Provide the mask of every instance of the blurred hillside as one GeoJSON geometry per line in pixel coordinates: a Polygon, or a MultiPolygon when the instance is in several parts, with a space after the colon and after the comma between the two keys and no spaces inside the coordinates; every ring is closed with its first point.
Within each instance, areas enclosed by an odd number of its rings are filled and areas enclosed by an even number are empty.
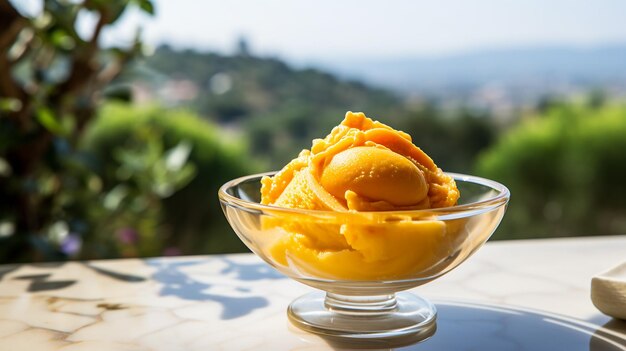
{"type": "Polygon", "coordinates": [[[311,139],[325,134],[340,120],[347,110],[366,111],[373,115],[396,116],[400,100],[388,91],[369,87],[359,82],[341,80],[328,73],[312,69],[295,70],[282,61],[270,58],[260,58],[249,55],[244,45],[237,55],[229,56],[212,53],[201,53],[190,50],[175,51],[166,46],[158,49],[155,54],[137,63],[121,78],[120,82],[131,82],[137,102],[157,102],[167,106],[184,106],[190,108],[206,118],[230,129],[246,135],[250,144],[250,151],[256,158],[263,159],[276,169],[294,156],[297,150],[310,146],[311,139]]]}
{"type": "Polygon", "coordinates": [[[458,171],[470,171],[474,156],[493,141],[495,129],[491,115],[482,110],[461,108],[450,110],[424,100],[413,101],[388,90],[372,87],[357,81],[342,79],[321,70],[293,68],[281,60],[251,56],[244,43],[237,54],[231,56],[208,52],[204,53],[191,50],[177,51],[165,46],[160,48],[152,55],[133,64],[117,82],[120,86],[131,85],[135,103],[157,103],[167,106],[181,106],[192,109],[204,118],[219,124],[224,128],[244,136],[249,142],[249,152],[257,159],[265,162],[269,169],[278,169],[304,148],[310,147],[311,140],[326,135],[343,117],[347,110],[362,111],[395,127],[409,132],[424,149],[432,153],[443,165],[458,171]],[[454,141],[449,140],[456,140],[463,143],[455,155],[446,151],[454,141]]]}
{"type": "Polygon", "coordinates": [[[602,88],[609,96],[618,98],[626,96],[626,42],[588,47],[559,45],[550,45],[476,50],[436,56],[404,57],[380,59],[359,57],[308,63],[320,67],[343,77],[357,77],[365,82],[403,94],[427,96],[447,104],[463,103],[502,111],[517,106],[533,105],[547,95],[574,96],[584,94],[591,89],[602,88]]]}

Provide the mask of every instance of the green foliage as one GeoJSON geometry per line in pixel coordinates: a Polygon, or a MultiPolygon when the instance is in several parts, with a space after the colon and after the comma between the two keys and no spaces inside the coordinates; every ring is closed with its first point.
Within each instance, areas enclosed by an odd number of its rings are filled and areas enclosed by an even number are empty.
{"type": "Polygon", "coordinates": [[[89,204],[92,237],[84,244],[83,257],[93,257],[110,243],[115,246],[106,257],[116,257],[121,255],[133,257],[162,255],[166,249],[164,240],[169,233],[167,226],[163,222],[163,199],[170,196],[191,181],[195,174],[196,167],[187,160],[192,147],[184,141],[166,150],[162,140],[162,134],[158,129],[147,127],[129,135],[129,142],[123,145],[117,145],[110,150],[115,161],[104,164],[98,159],[100,165],[108,167],[113,175],[111,179],[104,179],[104,185],[98,202],[89,204]],[[116,236],[111,241],[112,233],[116,236]]]}
{"type": "Polygon", "coordinates": [[[626,201],[623,196],[626,192],[626,116],[626,105],[610,105],[562,103],[549,108],[540,115],[533,116],[506,134],[501,141],[482,156],[478,165],[478,174],[500,181],[510,188],[512,195],[510,207],[495,239],[569,236],[603,234],[622,234],[626,232],[626,201]]]}
{"type": "Polygon", "coordinates": [[[144,175],[146,186],[140,187],[145,192],[158,194],[162,200],[161,235],[157,240],[172,252],[200,254],[224,252],[235,252],[245,250],[244,246],[228,227],[217,200],[217,189],[226,181],[258,170],[261,165],[250,160],[246,153],[246,146],[238,136],[227,133],[190,112],[182,110],[166,110],[156,107],[135,108],[120,104],[110,104],[103,108],[99,117],[87,132],[83,148],[95,156],[105,189],[113,189],[124,179],[139,181],[144,175]],[[149,140],[158,140],[160,145],[153,146],[163,149],[149,152],[156,156],[149,157],[130,151],[147,142],[144,138],[136,138],[137,135],[149,136],[149,140]],[[177,178],[186,185],[178,191],[177,186],[166,183],[177,178]],[[152,159],[162,154],[162,163],[155,165],[152,159]]]}
{"type": "Polygon", "coordinates": [[[52,0],[42,1],[44,10],[35,18],[25,17],[7,0],[0,0],[0,20],[3,29],[0,33],[0,159],[4,169],[0,179],[0,261],[60,260],[78,255],[82,242],[90,236],[95,213],[108,213],[99,207],[98,176],[94,173],[83,152],[76,147],[86,126],[95,115],[102,89],[119,73],[125,63],[141,52],[141,42],[137,39],[128,47],[116,47],[100,48],[100,34],[116,22],[129,7],[136,6],[150,13],[151,0],[117,0],[113,1],[87,0],[83,2],[52,0]],[[89,35],[80,36],[77,21],[81,11],[89,12],[96,20],[89,35]]]}

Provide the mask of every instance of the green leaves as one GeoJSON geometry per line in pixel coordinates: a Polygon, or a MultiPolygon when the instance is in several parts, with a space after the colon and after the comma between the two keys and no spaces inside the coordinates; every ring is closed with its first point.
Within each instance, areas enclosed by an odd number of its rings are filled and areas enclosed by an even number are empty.
{"type": "Polygon", "coordinates": [[[51,42],[54,46],[60,49],[65,50],[73,50],[76,46],[76,42],[73,36],[69,35],[66,31],[61,29],[57,29],[52,32],[50,36],[51,42]]]}
{"type": "Polygon", "coordinates": [[[626,202],[623,197],[626,192],[626,152],[626,105],[611,105],[563,103],[548,108],[545,112],[528,119],[503,136],[499,142],[481,157],[478,166],[478,174],[503,182],[511,189],[512,202],[499,231],[507,238],[573,235],[606,235],[623,233],[626,228],[626,222],[621,214],[626,212],[626,202]]]}
{"type": "Polygon", "coordinates": [[[89,10],[94,11],[99,13],[104,23],[108,24],[112,24],[116,22],[122,15],[126,9],[126,8],[130,0],[86,0],[84,3],[84,7],[89,10]]]}
{"type": "Polygon", "coordinates": [[[36,118],[39,123],[47,130],[53,134],[57,136],[66,137],[72,134],[76,126],[76,121],[71,115],[64,118],[62,118],[54,113],[52,110],[46,107],[39,107],[36,112],[36,118]]]}
{"type": "Polygon", "coordinates": [[[107,24],[112,24],[118,21],[131,4],[132,5],[136,6],[144,12],[150,15],[154,15],[155,11],[154,5],[151,0],[86,0],[84,3],[84,7],[89,10],[99,12],[104,17],[107,24]]]}
{"type": "Polygon", "coordinates": [[[129,226],[136,229],[138,220],[145,217],[146,209],[153,210],[162,205],[162,211],[156,223],[161,225],[155,231],[139,230],[142,236],[152,232],[154,245],[163,244],[162,234],[176,232],[167,242],[186,253],[205,253],[234,252],[246,249],[229,230],[216,197],[217,189],[227,180],[262,169],[259,163],[247,154],[243,137],[222,131],[215,125],[188,111],[158,107],[137,107],[116,103],[110,103],[102,110],[100,118],[91,125],[83,148],[91,152],[101,165],[100,175],[105,189],[114,189],[113,184],[125,184],[129,191],[115,213],[124,215],[129,226]]]}
{"type": "Polygon", "coordinates": [[[182,141],[172,148],[165,153],[165,165],[168,170],[175,172],[179,171],[183,169],[188,159],[192,149],[192,145],[187,141],[182,141]]]}
{"type": "Polygon", "coordinates": [[[115,211],[119,209],[124,199],[128,196],[130,191],[128,186],[124,184],[119,184],[106,194],[103,200],[103,204],[105,208],[111,211],[115,211]]]}
{"type": "Polygon", "coordinates": [[[164,150],[162,142],[160,137],[161,133],[155,130],[140,131],[140,142],[129,148],[121,148],[114,151],[115,156],[120,164],[117,174],[124,180],[133,180],[141,190],[150,192],[162,198],[169,197],[177,190],[188,184],[196,174],[195,166],[188,163],[188,158],[192,148],[190,143],[184,140],[169,150],[164,150]]]}
{"type": "Polygon", "coordinates": [[[38,122],[45,128],[52,133],[59,135],[64,134],[64,130],[56,115],[48,108],[44,107],[40,107],[37,111],[36,117],[38,122]]]}
{"type": "Polygon", "coordinates": [[[75,4],[70,2],[54,0],[44,0],[44,10],[42,17],[51,19],[48,21],[44,21],[41,25],[45,31],[47,29],[52,31],[59,28],[72,35],[75,31],[75,24],[78,12],[81,8],[79,4],[75,4]]]}
{"type": "Polygon", "coordinates": [[[156,14],[155,13],[155,9],[152,1],[150,0],[135,0],[134,2],[138,3],[139,7],[146,13],[152,15],[156,14]]]}
{"type": "MultiPolygon", "coordinates": [[[[194,171],[184,163],[175,169],[167,169],[163,147],[156,153],[155,162],[144,170],[125,179],[115,179],[113,184],[105,182],[98,172],[96,158],[78,147],[86,127],[97,114],[103,90],[119,73],[125,63],[141,52],[141,41],[138,34],[130,47],[100,47],[100,35],[112,24],[118,22],[129,7],[150,14],[154,13],[153,2],[148,0],[43,0],[43,11],[21,19],[11,6],[15,1],[5,3],[10,26],[0,51],[3,61],[0,89],[0,207],[0,261],[48,259],[57,260],[80,253],[81,247],[91,258],[121,255],[110,237],[120,225],[133,225],[148,237],[162,236],[159,221],[161,206],[159,194],[171,193],[193,178],[194,171]],[[157,178],[166,179],[158,186],[153,184],[157,178]]],[[[162,253],[158,244],[151,243],[148,249],[122,253],[131,255],[142,254],[157,255],[162,253]]],[[[129,100],[130,95],[128,89],[108,92],[117,98],[129,100]]]]}
{"type": "Polygon", "coordinates": [[[12,98],[0,98],[0,112],[16,112],[22,109],[22,102],[18,99],[12,98]]]}

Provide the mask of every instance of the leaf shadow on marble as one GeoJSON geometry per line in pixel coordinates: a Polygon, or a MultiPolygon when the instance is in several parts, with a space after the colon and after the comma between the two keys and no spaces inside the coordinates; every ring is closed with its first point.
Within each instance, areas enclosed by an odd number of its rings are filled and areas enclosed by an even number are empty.
{"type": "Polygon", "coordinates": [[[14,279],[21,280],[31,280],[30,284],[27,290],[29,292],[36,292],[53,290],[62,289],[73,285],[78,281],[74,280],[49,280],[51,274],[35,274],[33,275],[24,275],[15,277],[14,279]]]}
{"type": "Polygon", "coordinates": [[[11,265],[6,265],[0,266],[0,282],[4,277],[5,275],[10,273],[19,268],[21,266],[17,264],[13,264],[11,265]]]}
{"type": "Polygon", "coordinates": [[[227,264],[227,267],[220,271],[221,274],[235,273],[235,279],[245,281],[253,281],[267,279],[283,279],[287,278],[268,265],[264,263],[242,264],[223,257],[221,260],[227,264]]]}
{"type": "Polygon", "coordinates": [[[139,276],[117,272],[106,269],[92,265],[88,263],[84,263],[84,265],[99,274],[107,276],[107,277],[122,281],[131,283],[138,282],[142,282],[146,280],[146,278],[139,276]]]}
{"type": "MultiPolygon", "coordinates": [[[[244,316],[257,309],[269,306],[269,300],[262,296],[231,296],[205,292],[215,285],[197,281],[180,269],[184,267],[206,263],[207,259],[183,261],[174,261],[153,259],[144,261],[150,266],[156,268],[156,272],[152,275],[152,279],[164,284],[159,293],[160,296],[175,296],[182,299],[197,301],[213,301],[221,304],[223,308],[220,318],[224,320],[232,319],[244,316]]],[[[285,277],[274,271],[262,263],[244,264],[227,259],[221,259],[227,265],[219,274],[235,274],[234,279],[245,281],[269,279],[284,279],[285,277]]],[[[244,287],[237,287],[236,290],[242,292],[249,292],[250,290],[244,287]]]]}
{"type": "Polygon", "coordinates": [[[98,274],[106,276],[113,279],[129,283],[144,282],[146,278],[129,274],[122,273],[98,267],[87,262],[52,262],[50,263],[32,263],[20,265],[10,265],[0,266],[0,281],[8,274],[17,271],[19,268],[29,266],[40,269],[44,269],[48,272],[44,272],[37,274],[28,274],[15,276],[11,279],[20,280],[29,280],[30,282],[26,292],[39,292],[63,289],[80,282],[81,279],[63,280],[58,280],[50,279],[55,270],[63,269],[68,264],[79,264],[89,269],[98,274]]]}

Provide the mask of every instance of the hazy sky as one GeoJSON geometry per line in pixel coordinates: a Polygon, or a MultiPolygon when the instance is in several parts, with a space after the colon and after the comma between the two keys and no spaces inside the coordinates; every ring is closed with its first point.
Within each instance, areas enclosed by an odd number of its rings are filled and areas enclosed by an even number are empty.
{"type": "MultiPolygon", "coordinates": [[[[385,1],[351,0],[229,0],[219,1],[197,0],[155,0],[157,15],[152,20],[134,15],[126,16],[126,23],[108,36],[106,41],[117,41],[139,23],[143,25],[145,41],[153,44],[167,42],[179,47],[192,47],[225,51],[232,50],[237,37],[243,35],[248,37],[253,52],[266,55],[277,55],[294,59],[317,59],[358,56],[375,57],[392,57],[412,55],[436,55],[473,49],[558,44],[589,46],[620,42],[626,43],[626,0],[491,0],[453,1],[389,0],[385,1]]],[[[16,0],[27,2],[40,2],[35,0],[16,0]]]]}

